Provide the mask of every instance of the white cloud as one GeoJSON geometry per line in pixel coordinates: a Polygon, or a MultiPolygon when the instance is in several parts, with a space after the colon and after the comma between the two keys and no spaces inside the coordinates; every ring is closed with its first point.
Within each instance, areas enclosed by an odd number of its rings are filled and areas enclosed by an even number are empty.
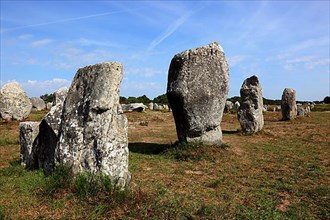
{"type": "Polygon", "coordinates": [[[66,87],[69,88],[71,83],[70,81],[66,79],[54,78],[50,80],[41,81],[35,80],[28,80],[25,82],[20,82],[20,84],[30,97],[33,96],[38,96],[48,93],[46,94],[50,94],[62,87],[66,87]]]}
{"type": "Polygon", "coordinates": [[[140,96],[145,94],[146,95],[150,98],[156,97],[157,96],[166,92],[166,89],[163,84],[162,84],[155,82],[141,82],[135,81],[123,80],[121,84],[120,95],[128,97],[129,96],[136,96],[134,97],[140,96]]]}
{"type": "Polygon", "coordinates": [[[32,38],[34,36],[30,34],[23,34],[19,36],[18,35],[18,39],[23,40],[27,40],[32,38]]]}
{"type": "Polygon", "coordinates": [[[284,61],[283,68],[287,70],[292,70],[300,66],[302,66],[307,69],[313,69],[319,66],[329,66],[330,62],[330,59],[328,58],[321,58],[314,56],[301,56],[303,57],[299,57],[292,59],[287,59],[284,61]]]}
{"type": "Polygon", "coordinates": [[[34,47],[38,47],[46,45],[52,42],[54,40],[48,39],[44,39],[36,41],[35,41],[31,43],[31,46],[34,47]]]}

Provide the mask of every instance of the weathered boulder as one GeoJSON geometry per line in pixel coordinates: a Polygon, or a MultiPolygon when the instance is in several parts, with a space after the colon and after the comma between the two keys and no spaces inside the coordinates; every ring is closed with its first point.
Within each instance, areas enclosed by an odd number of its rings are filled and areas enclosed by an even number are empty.
{"type": "Polygon", "coordinates": [[[35,155],[36,155],[34,148],[35,141],[39,132],[39,122],[20,122],[19,126],[20,134],[20,154],[21,162],[22,166],[23,166],[28,169],[34,168],[36,165],[36,159],[35,155]]]}
{"type": "Polygon", "coordinates": [[[42,99],[38,97],[34,97],[30,98],[30,100],[32,104],[32,110],[36,110],[38,111],[46,109],[46,105],[43,99],[42,99]]]}
{"type": "Polygon", "coordinates": [[[160,110],[159,107],[160,106],[156,103],[154,103],[153,108],[153,110],[160,110]]]}
{"type": "Polygon", "coordinates": [[[27,95],[20,86],[17,82],[12,82],[4,85],[2,89],[0,91],[0,116],[2,119],[9,120],[13,119],[16,120],[21,120],[26,118],[30,113],[32,109],[32,105],[30,100],[27,95]]]}
{"type": "Polygon", "coordinates": [[[297,108],[297,116],[305,116],[305,110],[303,106],[302,105],[298,105],[297,108]]]}
{"type": "Polygon", "coordinates": [[[282,95],[281,105],[282,119],[283,120],[291,120],[295,118],[296,118],[297,114],[296,95],[296,91],[293,89],[289,88],[285,88],[282,95]]]}
{"type": "Polygon", "coordinates": [[[234,104],[230,101],[226,101],[225,104],[224,112],[229,113],[232,108],[233,108],[234,104]]]}
{"type": "Polygon", "coordinates": [[[53,103],[52,102],[48,102],[46,105],[46,109],[49,110],[53,107],[53,103]]]}
{"type": "Polygon", "coordinates": [[[119,180],[118,184],[123,185],[127,183],[130,178],[130,174],[128,170],[128,136],[127,138],[128,122],[126,116],[122,114],[121,107],[119,103],[119,88],[123,73],[123,68],[120,63],[112,62],[107,62],[84,67],[78,70],[75,76],[63,106],[62,121],[60,128],[60,138],[55,152],[58,162],[67,164],[71,166],[73,173],[77,173],[86,171],[94,173],[104,173],[114,180],[119,180]]]}
{"type": "Polygon", "coordinates": [[[240,106],[240,104],[237,100],[234,104],[236,110],[238,110],[240,106]]]}
{"type": "Polygon", "coordinates": [[[168,75],[167,96],[172,110],[175,121],[178,139],[182,142],[203,142],[206,144],[222,144],[222,134],[220,124],[222,118],[229,87],[229,68],[222,48],[216,41],[208,45],[198,48],[188,50],[175,55],[171,62],[168,75]]]}
{"type": "Polygon", "coordinates": [[[254,75],[253,77],[248,78],[244,81],[242,86],[240,90],[241,102],[240,107],[238,111],[238,118],[243,132],[248,134],[255,133],[259,131],[263,128],[264,124],[263,109],[263,105],[262,88],[260,83],[258,77],[254,75]]]}
{"type": "Polygon", "coordinates": [[[68,88],[64,87],[63,87],[59,89],[53,93],[54,97],[53,98],[53,106],[54,106],[59,103],[63,103],[64,102],[68,92],[68,88]]]}
{"type": "Polygon", "coordinates": [[[154,103],[152,102],[148,104],[150,105],[148,106],[150,110],[153,110],[154,108],[154,103]]]}
{"type": "Polygon", "coordinates": [[[137,112],[141,112],[146,111],[144,110],[148,107],[146,106],[142,103],[131,103],[129,104],[123,104],[121,105],[123,112],[133,112],[133,111],[137,112]]]}

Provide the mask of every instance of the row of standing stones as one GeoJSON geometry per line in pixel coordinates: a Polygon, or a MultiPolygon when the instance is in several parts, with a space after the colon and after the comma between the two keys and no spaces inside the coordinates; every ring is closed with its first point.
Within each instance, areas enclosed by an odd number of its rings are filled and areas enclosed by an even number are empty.
{"type": "MultiPolygon", "coordinates": [[[[94,173],[104,173],[124,187],[130,180],[131,176],[128,170],[128,122],[119,103],[119,88],[123,75],[123,68],[120,63],[112,62],[107,62],[84,67],[78,70],[68,91],[59,96],[55,96],[55,103],[47,115],[40,122],[20,122],[21,157],[23,165],[30,169],[41,168],[47,173],[51,173],[57,164],[67,164],[75,174],[87,171],[94,173]]],[[[220,127],[229,87],[229,68],[222,48],[218,43],[214,42],[206,46],[185,51],[174,56],[170,64],[168,76],[167,95],[173,114],[178,138],[180,142],[200,142],[218,145],[222,143],[222,132],[220,127]]],[[[242,100],[241,104],[238,108],[238,117],[243,133],[254,133],[261,130],[264,124],[263,113],[262,89],[257,76],[252,76],[244,81],[240,93],[242,100]]],[[[282,98],[282,114],[284,120],[293,119],[296,114],[295,94],[294,90],[285,89],[282,98]]],[[[2,100],[0,104],[0,112],[3,119],[3,103],[7,102],[2,100]]],[[[23,115],[19,120],[28,115],[23,115]]]]}

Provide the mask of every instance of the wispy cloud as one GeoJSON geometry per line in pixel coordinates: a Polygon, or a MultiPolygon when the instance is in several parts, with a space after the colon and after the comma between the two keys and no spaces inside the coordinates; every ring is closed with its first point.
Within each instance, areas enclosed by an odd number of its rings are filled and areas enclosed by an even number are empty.
{"type": "Polygon", "coordinates": [[[24,82],[20,82],[21,85],[24,90],[25,91],[26,91],[29,96],[39,96],[42,94],[50,94],[62,87],[69,87],[71,83],[69,80],[65,79],[58,78],[54,78],[54,79],[42,81],[34,80],[28,80],[24,82]]]}
{"type": "Polygon", "coordinates": [[[189,11],[170,24],[166,30],[150,43],[149,48],[148,46],[147,51],[151,51],[152,50],[161,43],[167,38],[173,34],[179,27],[183,25],[186,21],[193,13],[192,11],[189,11]]]}
{"type": "Polygon", "coordinates": [[[227,59],[230,66],[230,67],[234,67],[235,66],[246,59],[246,56],[238,55],[237,56],[229,57],[227,59]]]}
{"type": "Polygon", "coordinates": [[[38,47],[46,45],[52,42],[54,40],[50,39],[44,39],[36,41],[35,41],[31,43],[31,46],[34,47],[38,47]]]}
{"type": "Polygon", "coordinates": [[[43,26],[48,25],[62,23],[73,21],[81,20],[86,19],[98,17],[105,16],[113,14],[121,13],[126,12],[130,10],[139,10],[139,7],[138,9],[120,10],[109,12],[94,14],[84,16],[76,17],[69,18],[56,20],[54,21],[44,22],[33,24],[20,26],[12,28],[2,29],[1,32],[2,33],[13,31],[21,29],[43,26]]]}
{"type": "Polygon", "coordinates": [[[330,59],[328,58],[321,58],[314,56],[303,56],[293,59],[289,59],[284,61],[283,68],[287,70],[292,70],[300,66],[302,66],[307,69],[313,69],[319,66],[329,66],[330,62],[330,59]]]}

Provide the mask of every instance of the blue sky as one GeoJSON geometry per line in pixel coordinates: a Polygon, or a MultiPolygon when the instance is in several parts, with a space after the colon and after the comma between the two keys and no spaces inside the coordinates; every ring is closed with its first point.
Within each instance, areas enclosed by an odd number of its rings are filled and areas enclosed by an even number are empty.
{"type": "Polygon", "coordinates": [[[121,96],[140,96],[144,94],[151,98],[166,92],[167,74],[170,61],[175,54],[188,49],[205,45],[217,40],[223,47],[230,66],[230,86],[229,97],[239,95],[239,90],[245,78],[257,73],[262,84],[264,98],[280,99],[284,88],[288,86],[297,90],[297,100],[321,100],[330,93],[329,83],[330,37],[329,28],[330,10],[329,1],[122,1],[5,1],[1,0],[1,85],[9,81],[18,81],[30,96],[39,96],[46,93],[50,93],[63,86],[69,87],[78,68],[88,65],[108,61],[118,61],[124,64],[124,76],[121,86],[121,96]]]}

